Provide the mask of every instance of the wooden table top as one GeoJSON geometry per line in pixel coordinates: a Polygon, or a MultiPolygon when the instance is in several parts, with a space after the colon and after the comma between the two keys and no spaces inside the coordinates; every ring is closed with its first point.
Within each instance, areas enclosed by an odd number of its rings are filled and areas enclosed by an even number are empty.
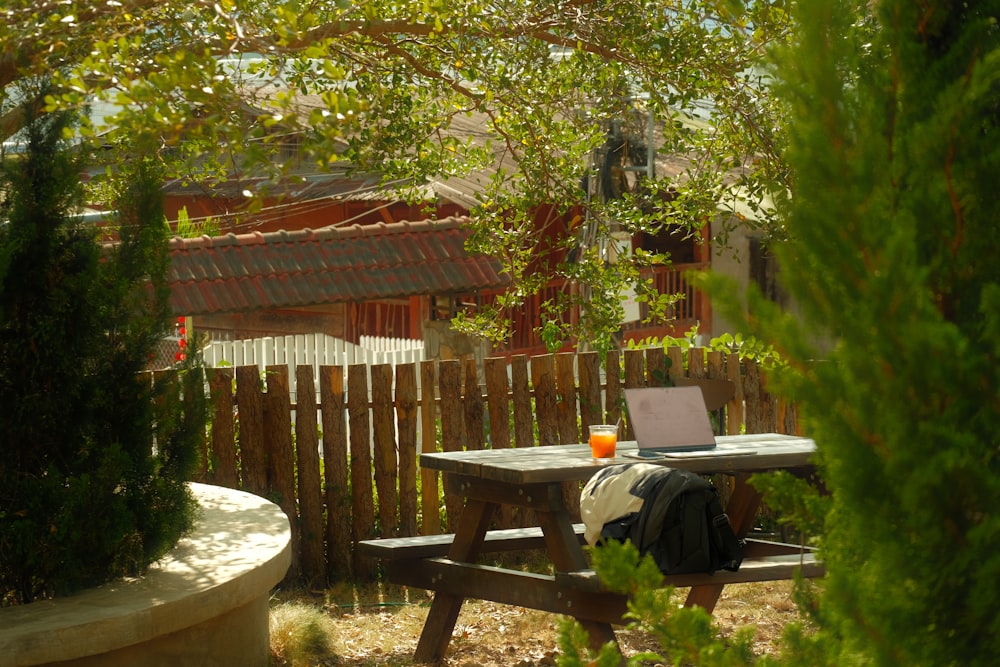
{"type": "Polygon", "coordinates": [[[583,444],[425,453],[420,455],[420,465],[425,468],[514,484],[545,483],[589,479],[597,470],[611,465],[642,462],[705,473],[750,472],[808,466],[816,445],[810,438],[769,433],[716,437],[716,449],[703,452],[689,452],[681,455],[655,459],[638,459],[623,455],[638,450],[636,441],[618,441],[615,459],[593,460],[588,444],[583,444]]]}

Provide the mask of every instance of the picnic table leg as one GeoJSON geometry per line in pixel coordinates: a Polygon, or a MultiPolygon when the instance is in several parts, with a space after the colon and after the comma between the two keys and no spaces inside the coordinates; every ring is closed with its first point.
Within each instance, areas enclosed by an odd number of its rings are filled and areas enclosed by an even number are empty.
{"type": "MultiPolygon", "coordinates": [[[[437,664],[442,660],[450,642],[464,598],[461,596],[437,592],[435,595],[421,634],[414,656],[415,662],[437,664]]],[[[470,499],[463,510],[448,557],[456,561],[471,562],[477,559],[497,503],[470,499]]]]}
{"type": "MultiPolygon", "coordinates": [[[[735,487],[726,510],[737,538],[744,539],[753,526],[761,501],[761,494],[748,483],[749,473],[738,473],[736,477],[735,487]]],[[[697,605],[712,613],[725,586],[717,584],[692,587],[684,605],[688,607],[697,605]]]]}
{"type": "MultiPolygon", "coordinates": [[[[547,551],[557,571],[567,572],[585,569],[588,565],[585,555],[577,537],[567,510],[562,509],[548,512],[536,511],[537,519],[545,537],[547,551]]],[[[617,645],[617,639],[611,624],[577,619],[588,634],[591,648],[597,651],[606,643],[613,642],[617,645]]]]}

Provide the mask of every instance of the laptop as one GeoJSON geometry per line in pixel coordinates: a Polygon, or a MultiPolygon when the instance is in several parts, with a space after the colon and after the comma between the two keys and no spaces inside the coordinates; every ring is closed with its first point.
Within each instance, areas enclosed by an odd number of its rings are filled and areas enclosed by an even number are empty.
{"type": "Polygon", "coordinates": [[[660,458],[682,452],[705,452],[713,450],[716,446],[715,438],[702,390],[700,386],[677,386],[673,387],[652,387],[624,389],[625,397],[631,424],[638,445],[637,458],[660,458]]]}

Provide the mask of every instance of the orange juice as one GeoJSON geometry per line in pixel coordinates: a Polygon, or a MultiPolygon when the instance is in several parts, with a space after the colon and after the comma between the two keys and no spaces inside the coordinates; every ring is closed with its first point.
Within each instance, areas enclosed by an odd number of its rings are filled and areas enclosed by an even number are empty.
{"type": "Polygon", "coordinates": [[[613,425],[591,425],[590,430],[589,443],[591,448],[593,457],[599,459],[614,458],[617,439],[617,426],[613,425]]]}

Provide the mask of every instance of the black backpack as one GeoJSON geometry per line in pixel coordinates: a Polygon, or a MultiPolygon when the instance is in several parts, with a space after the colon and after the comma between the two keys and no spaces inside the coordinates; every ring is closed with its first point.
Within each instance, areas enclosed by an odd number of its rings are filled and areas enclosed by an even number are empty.
{"type": "MultiPolygon", "coordinates": [[[[629,490],[629,494],[644,498],[641,509],[603,524],[601,539],[631,540],[643,554],[650,553],[664,574],[711,573],[721,569],[737,572],[743,559],[742,552],[743,544],[735,535],[728,518],[721,508],[717,489],[704,477],[692,472],[658,466],[644,466],[641,475],[637,476],[629,490]]],[[[600,471],[608,475],[619,473],[615,468],[627,469],[631,466],[614,466],[600,471]]]]}

